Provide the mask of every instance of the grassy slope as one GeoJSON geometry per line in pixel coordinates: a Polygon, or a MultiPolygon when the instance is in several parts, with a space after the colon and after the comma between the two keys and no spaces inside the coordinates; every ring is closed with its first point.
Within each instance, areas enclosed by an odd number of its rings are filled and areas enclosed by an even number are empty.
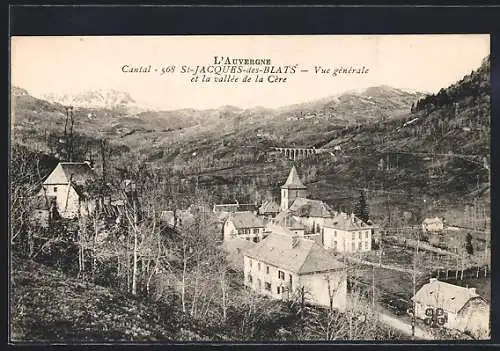
{"type": "Polygon", "coordinates": [[[97,285],[83,283],[49,267],[31,261],[12,257],[11,292],[11,341],[83,342],[130,341],[209,340],[215,337],[202,337],[203,331],[194,333],[188,330],[196,330],[195,326],[185,327],[188,331],[181,331],[181,317],[179,313],[149,302],[136,299],[97,285]]]}

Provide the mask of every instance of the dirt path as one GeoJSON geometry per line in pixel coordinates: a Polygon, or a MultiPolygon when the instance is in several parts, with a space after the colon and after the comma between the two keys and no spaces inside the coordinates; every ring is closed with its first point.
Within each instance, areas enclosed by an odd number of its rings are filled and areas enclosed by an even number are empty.
{"type": "MultiPolygon", "coordinates": [[[[381,312],[379,312],[379,320],[383,323],[393,328],[406,335],[411,336],[412,334],[412,329],[410,324],[397,318],[381,312]]],[[[420,328],[416,326],[415,329],[415,339],[433,340],[435,338],[431,334],[420,328]]]]}

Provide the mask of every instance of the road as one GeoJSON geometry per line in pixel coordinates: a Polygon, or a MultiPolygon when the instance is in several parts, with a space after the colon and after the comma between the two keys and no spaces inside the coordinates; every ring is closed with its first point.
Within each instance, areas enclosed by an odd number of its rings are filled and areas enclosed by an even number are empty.
{"type": "MultiPolygon", "coordinates": [[[[411,325],[397,318],[385,313],[379,312],[379,319],[381,322],[406,335],[411,336],[412,332],[411,325]]],[[[415,338],[418,339],[428,340],[432,340],[435,338],[431,334],[420,328],[416,326],[415,329],[415,338]]]]}

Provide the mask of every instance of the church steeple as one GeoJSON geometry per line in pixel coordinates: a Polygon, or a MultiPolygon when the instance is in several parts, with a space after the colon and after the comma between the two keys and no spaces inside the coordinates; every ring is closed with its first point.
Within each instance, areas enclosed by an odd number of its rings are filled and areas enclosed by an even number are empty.
{"type": "Polygon", "coordinates": [[[281,188],[281,204],[280,209],[283,211],[289,208],[290,206],[297,197],[306,197],[306,192],[307,188],[302,182],[299,177],[295,166],[293,166],[285,183],[281,188]]]}

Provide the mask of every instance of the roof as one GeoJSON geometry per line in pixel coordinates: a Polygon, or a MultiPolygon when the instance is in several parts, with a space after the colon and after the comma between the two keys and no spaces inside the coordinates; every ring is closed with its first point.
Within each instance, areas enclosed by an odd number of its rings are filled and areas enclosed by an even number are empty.
{"type": "Polygon", "coordinates": [[[353,214],[349,215],[345,213],[338,213],[332,218],[325,220],[324,226],[329,228],[349,230],[358,229],[365,229],[371,228],[375,227],[364,222],[353,214]]]}
{"type": "Polygon", "coordinates": [[[60,162],[59,165],[66,176],[68,183],[71,178],[72,183],[80,185],[84,185],[88,181],[93,181],[97,179],[97,175],[92,169],[88,163],[83,162],[79,163],[73,162],[60,162]]]}
{"type": "Polygon", "coordinates": [[[215,204],[213,208],[213,212],[218,213],[222,212],[226,212],[230,213],[240,211],[240,212],[245,211],[255,211],[259,208],[258,207],[257,205],[253,203],[247,204],[242,204],[237,203],[233,204],[215,204]]]}
{"type": "Polygon", "coordinates": [[[306,189],[306,187],[301,181],[299,177],[296,169],[295,166],[293,166],[285,183],[282,187],[283,188],[298,189],[306,189]]]}
{"type": "Polygon", "coordinates": [[[251,203],[247,204],[239,204],[238,207],[237,211],[257,211],[258,209],[258,205],[254,203],[251,203]]]}
{"type": "Polygon", "coordinates": [[[344,264],[333,257],[322,247],[312,240],[297,237],[293,238],[289,236],[276,233],[271,233],[268,237],[258,243],[253,248],[247,249],[244,255],[258,260],[295,273],[302,274],[335,270],[344,268],[344,264]],[[296,240],[297,244],[292,247],[292,240],[296,240]]]}
{"type": "Polygon", "coordinates": [[[262,204],[258,210],[258,212],[262,214],[267,213],[279,213],[280,210],[280,206],[273,200],[269,201],[266,201],[262,204]]]}
{"type": "Polygon", "coordinates": [[[273,221],[275,223],[290,229],[305,229],[304,225],[299,222],[293,217],[293,213],[288,210],[287,210],[280,213],[279,213],[273,221]]]}
{"type": "Polygon", "coordinates": [[[434,306],[442,308],[446,311],[455,313],[459,312],[470,299],[480,297],[476,292],[474,288],[466,288],[441,281],[432,278],[431,281],[423,286],[415,295],[412,299],[414,301],[425,305],[434,306]]]}
{"type": "Polygon", "coordinates": [[[189,225],[195,223],[195,217],[193,213],[188,209],[186,210],[176,210],[174,211],[170,210],[166,210],[162,211],[160,217],[160,221],[172,226],[177,227],[189,225]]]}
{"type": "Polygon", "coordinates": [[[327,204],[322,201],[318,200],[313,200],[299,197],[295,199],[289,209],[294,215],[301,217],[319,217],[328,218],[332,217],[335,213],[327,204]]]}
{"type": "Polygon", "coordinates": [[[427,218],[422,222],[425,224],[432,224],[437,223],[442,224],[443,222],[440,218],[436,217],[432,218],[427,218]]]}
{"type": "Polygon", "coordinates": [[[230,220],[236,228],[249,228],[264,227],[264,223],[262,219],[258,217],[252,212],[246,211],[242,212],[235,212],[230,215],[227,220],[230,220]]]}
{"type": "Polygon", "coordinates": [[[243,271],[244,267],[244,261],[243,259],[245,251],[255,246],[255,242],[246,240],[239,238],[235,238],[233,239],[228,239],[224,240],[222,246],[223,250],[227,253],[227,257],[230,264],[232,268],[239,271],[243,271]]]}
{"type": "Polygon", "coordinates": [[[213,212],[234,212],[238,210],[238,203],[234,203],[236,204],[216,204],[214,205],[213,212]]]}

